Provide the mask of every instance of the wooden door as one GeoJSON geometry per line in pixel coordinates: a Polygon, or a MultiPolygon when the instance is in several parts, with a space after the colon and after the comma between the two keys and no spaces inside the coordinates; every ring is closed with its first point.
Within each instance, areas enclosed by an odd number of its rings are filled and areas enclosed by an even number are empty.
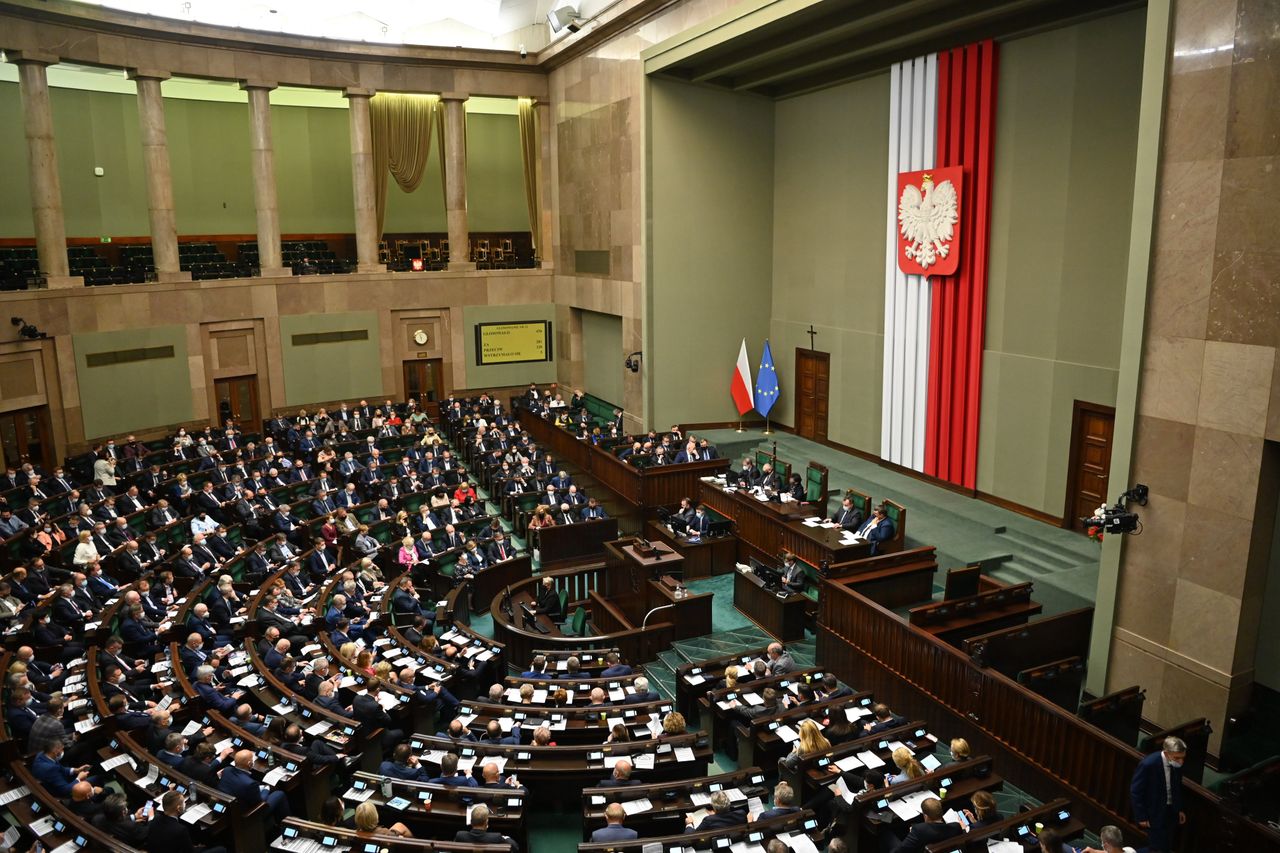
{"type": "Polygon", "coordinates": [[[1074,406],[1072,436],[1068,474],[1068,485],[1062,527],[1083,532],[1084,526],[1079,519],[1091,516],[1100,505],[1111,502],[1117,495],[1109,495],[1108,480],[1114,432],[1114,408],[1077,400],[1074,406]]]}
{"type": "Polygon", "coordinates": [[[53,446],[49,424],[48,406],[42,406],[0,414],[0,449],[3,453],[3,463],[18,469],[24,462],[30,462],[48,472],[54,469],[53,446]]]}
{"type": "Polygon", "coordinates": [[[260,423],[259,415],[257,377],[255,375],[225,378],[215,380],[215,392],[218,408],[218,420],[220,425],[229,419],[243,425],[250,425],[250,430],[255,430],[260,423]]]}
{"type": "Polygon", "coordinates": [[[430,416],[435,417],[439,414],[439,402],[444,397],[443,380],[443,360],[438,358],[409,360],[403,363],[405,393],[406,399],[417,398],[420,408],[430,416]]]}
{"type": "Polygon", "coordinates": [[[796,374],[795,422],[797,433],[802,437],[824,442],[828,436],[829,385],[830,358],[828,353],[800,348],[796,348],[796,374]]]}

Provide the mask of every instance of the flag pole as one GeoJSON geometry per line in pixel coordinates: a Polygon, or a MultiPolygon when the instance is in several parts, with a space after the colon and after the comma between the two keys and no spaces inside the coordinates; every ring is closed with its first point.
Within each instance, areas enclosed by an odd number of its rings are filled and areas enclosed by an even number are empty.
{"type": "Polygon", "coordinates": [[[770,426],[770,421],[768,415],[766,415],[766,427],[763,434],[766,435],[771,435],[772,433],[770,426]]]}
{"type": "Polygon", "coordinates": [[[745,431],[741,417],[737,428],[735,431],[738,433],[744,433],[745,431]]]}

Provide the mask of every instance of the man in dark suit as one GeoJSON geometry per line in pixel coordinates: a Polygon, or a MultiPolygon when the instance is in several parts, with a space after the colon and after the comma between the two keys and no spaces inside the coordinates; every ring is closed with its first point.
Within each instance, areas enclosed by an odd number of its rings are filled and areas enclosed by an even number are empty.
{"type": "Polygon", "coordinates": [[[753,459],[746,457],[743,460],[741,469],[735,474],[730,472],[728,480],[731,485],[735,485],[741,488],[751,488],[758,484],[760,477],[760,473],[755,468],[753,459]]]}
{"type": "Polygon", "coordinates": [[[640,781],[632,778],[633,766],[630,760],[624,758],[616,761],[611,776],[598,782],[596,787],[604,788],[611,787],[629,787],[642,784],[640,781]]]}
{"type": "Polygon", "coordinates": [[[708,815],[695,827],[692,816],[686,816],[686,822],[685,833],[692,833],[696,830],[701,831],[721,829],[743,825],[747,822],[745,812],[733,809],[727,794],[723,791],[718,791],[712,794],[710,802],[712,813],[708,815]]]}
{"type": "Polygon", "coordinates": [[[495,534],[492,542],[487,546],[486,555],[490,563],[498,563],[514,556],[515,552],[511,545],[505,539],[505,534],[498,530],[495,534]]]}
{"type": "Polygon", "coordinates": [[[873,508],[872,515],[857,531],[857,536],[870,542],[871,546],[870,555],[876,555],[881,544],[890,540],[895,536],[895,530],[894,523],[887,517],[887,509],[884,504],[880,504],[873,508]]]}
{"type": "Polygon", "coordinates": [[[430,778],[430,774],[419,763],[417,756],[413,755],[409,744],[401,743],[396,746],[391,759],[383,761],[380,766],[379,771],[383,776],[402,780],[424,782],[430,778]]]}
{"type": "Polygon", "coordinates": [[[224,769],[221,774],[218,787],[223,792],[231,795],[251,809],[260,802],[266,802],[271,813],[278,822],[290,817],[287,795],[282,791],[272,791],[268,793],[262,790],[257,779],[251,773],[254,755],[253,751],[245,749],[236,753],[233,765],[224,769]]]}
{"type": "Polygon", "coordinates": [[[923,853],[928,845],[963,834],[964,830],[959,823],[947,823],[943,821],[944,809],[942,802],[936,798],[930,797],[921,803],[921,810],[924,820],[913,825],[905,838],[893,849],[893,853],[923,853]]]}
{"type": "Polygon", "coordinates": [[[609,516],[603,507],[599,506],[595,498],[588,498],[587,505],[581,509],[581,518],[586,521],[604,519],[609,516]]]}
{"type": "Polygon", "coordinates": [[[687,531],[690,536],[698,535],[699,536],[705,535],[710,532],[711,521],[710,517],[704,504],[699,504],[687,521],[687,531]]]}
{"type": "Polygon", "coordinates": [[[617,704],[635,704],[658,701],[661,697],[656,691],[651,690],[648,679],[643,676],[637,676],[632,683],[633,690],[625,694],[623,699],[617,704]]]}
{"type": "Polygon", "coordinates": [[[892,712],[888,706],[882,703],[876,703],[872,708],[873,715],[871,721],[863,725],[863,730],[868,734],[876,734],[902,724],[904,722],[902,718],[892,712]]]}
{"type": "Polygon", "coordinates": [[[851,497],[845,497],[842,501],[840,510],[835,513],[830,520],[846,531],[856,532],[863,522],[862,514],[854,505],[851,497]]]}
{"type": "Polygon", "coordinates": [[[488,831],[490,809],[483,802],[472,807],[470,829],[457,831],[453,840],[457,843],[484,844],[508,844],[512,853],[518,853],[519,848],[516,842],[510,838],[501,834],[488,831]]]}
{"type": "Polygon", "coordinates": [[[829,700],[842,698],[853,695],[854,691],[850,687],[841,685],[836,677],[832,674],[826,674],[823,678],[821,686],[819,690],[824,701],[829,700]]]}
{"type": "Polygon", "coordinates": [[[434,620],[434,611],[424,611],[421,606],[418,595],[410,577],[406,576],[401,578],[392,600],[392,612],[398,615],[405,614],[415,617],[420,616],[434,620]]]}
{"type": "Polygon", "coordinates": [[[1147,756],[1139,763],[1132,778],[1130,791],[1133,814],[1138,825],[1148,831],[1148,850],[1152,853],[1167,853],[1175,848],[1174,840],[1177,828],[1185,822],[1186,818],[1182,803],[1182,766],[1185,760],[1187,748],[1181,738],[1169,737],[1164,740],[1161,751],[1147,756]]]}
{"type": "Polygon", "coordinates": [[[315,701],[317,705],[344,717],[353,718],[353,713],[349,708],[342,705],[336,694],[336,685],[331,681],[326,680],[319,683],[315,701]]]}
{"type": "MultiPolygon", "coordinates": [[[[162,796],[162,812],[154,817],[150,823],[145,849],[154,853],[191,853],[196,850],[192,841],[188,825],[179,818],[185,809],[186,800],[184,795],[177,791],[169,791],[162,796]]],[[[225,848],[203,848],[204,853],[224,853],[225,848]]]]}
{"type": "Polygon", "coordinates": [[[630,666],[621,662],[621,658],[619,654],[615,652],[609,652],[606,656],[605,661],[607,665],[600,673],[600,677],[605,678],[615,678],[632,675],[633,671],[630,666]]]}
{"type": "Polygon", "coordinates": [[[36,721],[44,709],[33,701],[29,688],[23,686],[14,688],[9,691],[9,701],[5,715],[11,735],[21,745],[26,745],[28,737],[36,721]]]}
{"type": "Polygon", "coordinates": [[[591,842],[614,842],[631,841],[638,837],[638,831],[624,827],[625,811],[620,803],[611,803],[605,808],[606,826],[592,831],[591,842]]]}
{"type": "Polygon", "coordinates": [[[801,810],[794,805],[795,794],[791,785],[785,782],[781,782],[775,787],[773,796],[774,806],[761,812],[758,816],[748,820],[766,820],[792,814],[801,810]]]}
{"type": "Polygon", "coordinates": [[[352,704],[352,717],[360,722],[385,729],[382,740],[383,749],[391,748],[404,738],[404,733],[395,727],[395,722],[382,707],[378,700],[382,681],[376,677],[368,679],[366,693],[355,695],[352,704]]]}
{"type": "Polygon", "coordinates": [[[794,554],[785,552],[782,570],[782,583],[786,590],[791,593],[802,592],[808,584],[803,565],[796,558],[794,554]]]}
{"type": "MultiPolygon", "coordinates": [[[[559,594],[554,587],[552,577],[544,577],[540,586],[536,603],[537,612],[545,614],[557,622],[562,617],[559,594]]],[[[524,677],[539,677],[525,672],[524,677]]]]}
{"type": "MultiPolygon", "coordinates": [[[[75,782],[88,780],[90,766],[84,765],[77,768],[68,768],[60,762],[65,750],[64,743],[60,740],[49,740],[35,757],[32,764],[32,774],[43,786],[47,792],[58,798],[65,798],[70,795],[72,786],[75,782]]],[[[95,795],[102,793],[100,788],[94,790],[95,795]]]]}

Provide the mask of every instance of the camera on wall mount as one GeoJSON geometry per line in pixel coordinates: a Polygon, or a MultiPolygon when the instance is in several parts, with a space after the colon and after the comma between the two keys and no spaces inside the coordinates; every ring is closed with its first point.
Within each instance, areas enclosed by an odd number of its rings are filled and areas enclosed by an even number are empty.
{"type": "Polygon", "coordinates": [[[1093,516],[1080,519],[1084,527],[1095,529],[1104,534],[1141,534],[1142,526],[1139,515],[1128,508],[1130,503],[1136,503],[1140,506],[1144,506],[1148,503],[1149,491],[1147,485],[1138,484],[1121,494],[1114,505],[1109,507],[1104,504],[1097,509],[1093,516]]]}
{"type": "Polygon", "coordinates": [[[20,337],[28,339],[44,339],[49,336],[32,324],[26,323],[24,319],[19,317],[13,316],[10,321],[12,326],[19,327],[19,333],[20,337]]]}
{"type": "Polygon", "coordinates": [[[639,373],[642,362],[642,351],[637,351],[630,354],[624,361],[624,367],[634,373],[639,373]]]}

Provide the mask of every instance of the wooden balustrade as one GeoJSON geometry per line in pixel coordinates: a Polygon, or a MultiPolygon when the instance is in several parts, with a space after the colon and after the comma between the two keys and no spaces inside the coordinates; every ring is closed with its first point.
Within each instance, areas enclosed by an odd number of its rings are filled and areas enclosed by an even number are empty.
{"type": "MultiPolygon", "coordinates": [[[[897,713],[932,720],[969,741],[974,750],[993,754],[1006,779],[1044,801],[1067,793],[1088,825],[1117,824],[1131,837],[1143,836],[1129,812],[1129,782],[1142,754],[997,672],[977,666],[964,653],[841,584],[825,581],[819,614],[817,657],[843,681],[874,692],[891,703],[897,713]]],[[[1180,849],[1241,853],[1269,848],[1260,842],[1269,832],[1223,808],[1217,796],[1193,782],[1186,782],[1184,802],[1188,818],[1180,849]]]]}

